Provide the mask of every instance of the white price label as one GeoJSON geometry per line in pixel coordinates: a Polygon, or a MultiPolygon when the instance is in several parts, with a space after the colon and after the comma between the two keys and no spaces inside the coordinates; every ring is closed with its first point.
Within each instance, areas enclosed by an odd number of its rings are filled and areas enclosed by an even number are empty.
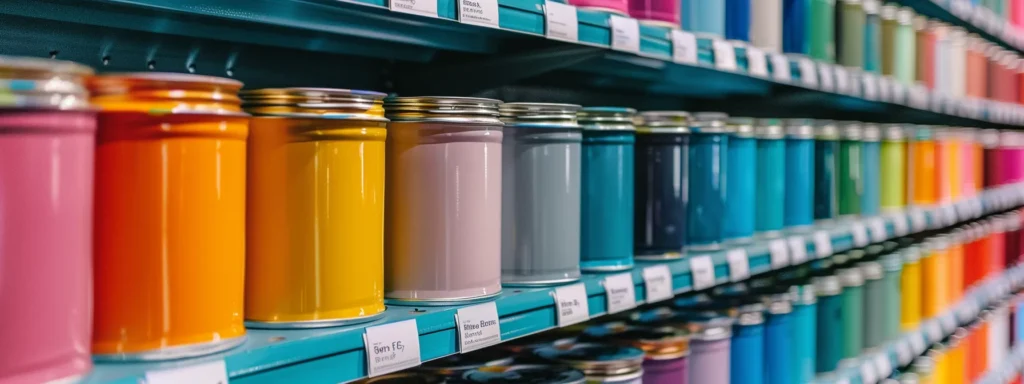
{"type": "Polygon", "coordinates": [[[690,64],[697,64],[697,45],[695,35],[689,32],[683,31],[675,28],[671,33],[673,48],[673,61],[677,63],[690,64]]]}
{"type": "Polygon", "coordinates": [[[458,309],[455,317],[458,328],[458,336],[460,347],[460,353],[464,353],[501,343],[500,324],[495,302],[488,302],[482,304],[458,309]]]}
{"type": "Polygon", "coordinates": [[[438,6],[436,0],[389,0],[389,9],[392,11],[430,17],[437,18],[438,16],[438,6]]]}
{"type": "Polygon", "coordinates": [[[955,207],[951,204],[946,204],[942,206],[942,214],[947,225],[955,224],[958,220],[957,213],[955,207]]]}
{"type": "Polygon", "coordinates": [[[645,282],[646,292],[646,299],[647,303],[651,303],[671,299],[674,295],[672,276],[670,269],[667,265],[662,264],[654,266],[645,267],[642,272],[643,278],[645,282]]]}
{"type": "Polygon", "coordinates": [[[787,246],[786,240],[782,239],[771,240],[769,244],[770,265],[772,269],[780,269],[790,265],[790,255],[787,246]]]}
{"type": "Polygon", "coordinates": [[[635,291],[632,276],[632,274],[627,272],[608,276],[604,280],[604,286],[607,298],[608,313],[611,314],[628,310],[636,307],[635,291]]]}
{"type": "Polygon", "coordinates": [[[869,221],[869,228],[871,236],[874,242],[882,242],[888,239],[887,229],[884,220],[880,218],[875,218],[869,221]]]}
{"type": "Polygon", "coordinates": [[[749,259],[746,250],[742,248],[736,248],[727,251],[726,255],[729,266],[730,280],[734,282],[745,280],[750,276],[749,271],[749,259]]]}
{"type": "Polygon", "coordinates": [[[869,244],[867,230],[863,223],[858,221],[851,224],[851,233],[853,240],[854,247],[863,247],[869,244]]]}
{"type": "Polygon", "coordinates": [[[939,320],[943,329],[945,333],[949,334],[953,332],[957,327],[957,323],[954,314],[949,314],[945,316],[942,316],[939,320]]]}
{"type": "Polygon", "coordinates": [[[911,87],[908,92],[908,98],[907,103],[911,106],[918,109],[927,109],[928,105],[928,91],[926,87],[920,84],[918,84],[911,87]]]}
{"type": "Polygon", "coordinates": [[[550,1],[545,1],[545,35],[550,39],[574,42],[578,42],[578,17],[576,8],[571,5],[550,1]]]}
{"type": "Polygon", "coordinates": [[[836,92],[846,94],[851,92],[849,84],[849,77],[848,73],[845,68],[839,65],[833,66],[836,80],[836,92]]]}
{"type": "Polygon", "coordinates": [[[878,375],[875,370],[875,366],[869,361],[865,361],[860,364],[860,370],[861,384],[876,384],[878,380],[878,375]]]}
{"type": "Polygon", "coordinates": [[[746,51],[747,52],[748,66],[748,71],[752,76],[768,77],[768,69],[767,60],[764,51],[754,47],[748,47],[746,51]]]}
{"type": "Polygon", "coordinates": [[[878,92],[879,100],[882,101],[887,102],[891,101],[891,88],[892,86],[889,78],[882,76],[880,77],[876,77],[878,86],[878,92]]]}
{"type": "Polygon", "coordinates": [[[814,239],[815,251],[817,258],[823,258],[832,255],[833,251],[832,247],[831,236],[828,231],[817,231],[814,235],[814,239]]]}
{"type": "Polygon", "coordinates": [[[907,221],[907,217],[903,214],[897,213],[889,216],[893,222],[895,235],[898,237],[905,236],[909,233],[909,230],[907,221]]]}
{"type": "Polygon", "coordinates": [[[805,262],[808,258],[806,240],[801,236],[793,236],[786,239],[786,248],[778,245],[778,241],[773,241],[770,245],[778,248],[779,249],[788,249],[789,253],[789,264],[799,264],[805,262]]]}
{"type": "Polygon", "coordinates": [[[801,81],[806,87],[813,88],[818,88],[817,70],[814,61],[808,58],[801,58],[798,63],[798,67],[801,75],[801,81]]]}
{"type": "Polygon", "coordinates": [[[494,28],[500,28],[499,23],[499,6],[497,0],[463,0],[459,2],[459,14],[458,12],[459,21],[463,23],[494,28]]]}
{"type": "Polygon", "coordinates": [[[420,349],[416,319],[412,319],[404,321],[365,328],[364,338],[368,368],[368,376],[373,377],[414,367],[421,364],[420,349]]]}
{"type": "Polygon", "coordinates": [[[870,74],[863,74],[861,78],[862,83],[863,97],[864,99],[874,100],[878,99],[878,85],[874,76],[870,74]]]}
{"type": "Polygon", "coordinates": [[[941,341],[943,337],[941,326],[938,321],[932,320],[926,324],[925,329],[927,333],[929,342],[934,343],[941,341]]]}
{"type": "Polygon", "coordinates": [[[731,43],[723,40],[713,40],[713,50],[715,58],[715,67],[721,70],[734,71],[737,69],[737,64],[735,52],[735,49],[731,43]]]}
{"type": "Polygon", "coordinates": [[[919,332],[915,332],[910,338],[910,343],[914,351],[914,354],[918,355],[924,352],[927,348],[923,334],[919,332]]]}
{"type": "Polygon", "coordinates": [[[771,56],[772,74],[773,78],[777,81],[787,82],[791,80],[791,70],[789,60],[785,55],[779,54],[772,54],[771,56]]]}
{"type": "Polygon", "coordinates": [[[914,232],[919,232],[924,231],[927,227],[927,219],[924,211],[920,209],[914,209],[910,212],[911,226],[914,232]]]}
{"type": "Polygon", "coordinates": [[[875,368],[877,372],[881,378],[885,378],[889,376],[892,372],[892,363],[889,356],[888,352],[883,352],[875,355],[874,360],[875,368]]]}
{"type": "Polygon", "coordinates": [[[145,380],[146,384],[177,384],[181,383],[208,384],[228,384],[228,379],[225,362],[222,360],[218,360],[182,367],[163,370],[150,371],[145,373],[145,380]]]}
{"type": "Polygon", "coordinates": [[[820,89],[826,91],[832,91],[835,89],[834,84],[834,72],[831,65],[826,63],[819,63],[818,68],[820,89]]]}
{"type": "Polygon", "coordinates": [[[588,299],[584,283],[578,283],[570,285],[557,287],[554,291],[554,298],[556,303],[557,317],[559,327],[563,327],[583,322],[589,320],[589,312],[588,299]]]}
{"type": "Polygon", "coordinates": [[[904,339],[896,343],[896,348],[900,366],[908,364],[912,361],[914,355],[909,340],[904,339]]]}
{"type": "Polygon", "coordinates": [[[713,262],[710,256],[702,255],[704,256],[695,256],[690,258],[690,268],[692,275],[692,281],[693,291],[709,288],[715,285],[715,275],[713,262]]]}
{"type": "Polygon", "coordinates": [[[612,36],[611,43],[611,48],[614,50],[636,53],[640,53],[640,34],[638,20],[631,18],[615,15],[609,15],[609,22],[612,36]]]}

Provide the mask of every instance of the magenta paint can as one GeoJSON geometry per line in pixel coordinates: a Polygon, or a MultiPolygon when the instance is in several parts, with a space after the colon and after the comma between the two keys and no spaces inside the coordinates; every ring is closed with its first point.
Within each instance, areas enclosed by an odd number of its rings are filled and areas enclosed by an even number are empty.
{"type": "Polygon", "coordinates": [[[681,22],[681,1],[677,0],[628,0],[629,11],[629,15],[643,23],[659,25],[677,29],[681,22]]]}
{"type": "Polygon", "coordinates": [[[688,374],[688,382],[696,384],[709,383],[730,383],[730,354],[732,333],[731,329],[733,321],[730,317],[722,316],[689,323],[688,326],[691,332],[688,374]]]}
{"type": "Polygon", "coordinates": [[[568,2],[573,5],[582,9],[592,10],[605,12],[622,15],[628,15],[630,7],[628,3],[629,0],[569,0],[568,2]]]}
{"type": "Polygon", "coordinates": [[[1024,134],[1016,132],[1002,131],[1000,139],[1000,147],[998,151],[998,165],[1000,184],[1010,184],[1024,181],[1024,134]]]}
{"type": "Polygon", "coordinates": [[[389,119],[386,152],[385,243],[385,298],[392,302],[421,305],[447,305],[481,300],[497,295],[501,289],[501,230],[503,125],[499,119],[499,100],[453,97],[397,97],[385,100],[385,113],[389,119]]]}
{"type": "Polygon", "coordinates": [[[0,57],[0,315],[0,382],[7,384],[36,383],[64,380],[72,381],[87,374],[92,367],[90,354],[92,319],[92,199],[96,117],[88,102],[84,79],[93,72],[88,67],[64,61],[0,57]]]}

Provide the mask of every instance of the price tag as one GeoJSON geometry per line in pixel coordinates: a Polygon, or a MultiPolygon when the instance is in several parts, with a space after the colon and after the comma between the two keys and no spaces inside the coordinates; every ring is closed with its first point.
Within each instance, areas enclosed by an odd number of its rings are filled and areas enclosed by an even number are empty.
{"type": "Polygon", "coordinates": [[[437,0],[389,0],[389,7],[391,11],[418,15],[423,16],[436,18],[438,17],[437,0]]]}
{"type": "Polygon", "coordinates": [[[494,28],[500,28],[499,23],[499,6],[497,0],[468,0],[459,2],[459,14],[458,12],[459,21],[463,23],[494,28]]]}
{"type": "Polygon", "coordinates": [[[638,20],[631,18],[614,15],[609,15],[609,22],[612,34],[611,47],[614,50],[636,53],[640,53],[640,36],[638,20]]]}
{"type": "Polygon", "coordinates": [[[896,80],[893,84],[892,94],[893,102],[905,105],[907,104],[906,100],[907,90],[907,86],[897,81],[896,80]]]}
{"type": "Polygon", "coordinates": [[[927,347],[925,343],[924,336],[921,332],[915,332],[910,338],[910,344],[914,351],[914,354],[919,355],[925,351],[927,347]]]}
{"type": "Polygon", "coordinates": [[[578,42],[578,27],[577,12],[574,6],[551,1],[545,1],[545,34],[547,38],[557,40],[572,42],[578,42]]]}
{"type": "Polygon", "coordinates": [[[878,100],[878,85],[874,76],[870,74],[863,74],[861,78],[863,94],[863,98],[871,100],[878,100]]]}
{"type": "Polygon", "coordinates": [[[807,261],[808,257],[807,253],[806,242],[802,236],[793,236],[786,239],[788,247],[781,246],[781,244],[777,245],[774,244],[782,241],[775,241],[770,245],[778,247],[780,249],[784,250],[788,248],[790,254],[789,261],[790,264],[800,264],[807,261]]]}
{"type": "Polygon", "coordinates": [[[912,361],[914,355],[909,340],[904,339],[896,343],[897,356],[898,356],[900,366],[908,364],[912,361]]]}
{"type": "Polygon", "coordinates": [[[554,291],[554,296],[557,309],[557,318],[559,327],[563,327],[583,322],[589,320],[589,308],[585,284],[579,283],[570,285],[557,287],[554,291]]]}
{"type": "Polygon", "coordinates": [[[808,58],[799,58],[798,65],[800,71],[802,84],[807,87],[812,88],[818,88],[817,70],[814,61],[808,58]]]}
{"type": "Polygon", "coordinates": [[[882,353],[875,355],[874,360],[875,369],[879,376],[879,377],[884,378],[888,377],[892,372],[893,368],[888,353],[882,353]]]}
{"type": "Polygon", "coordinates": [[[874,218],[869,221],[869,229],[871,233],[871,237],[874,242],[882,242],[888,239],[887,229],[884,220],[880,218],[874,218]]]}
{"type": "Polygon", "coordinates": [[[677,63],[688,64],[697,64],[697,44],[695,34],[677,29],[673,29],[671,34],[673,47],[673,61],[677,63]]]}
{"type": "Polygon", "coordinates": [[[693,282],[692,286],[695,291],[709,288],[715,285],[715,278],[714,265],[712,260],[709,256],[703,255],[705,256],[695,256],[690,258],[690,269],[692,274],[693,282]]]}
{"type": "Polygon", "coordinates": [[[926,87],[920,84],[916,84],[909,89],[908,94],[908,104],[913,107],[919,109],[927,109],[928,105],[928,91],[926,87]]]}
{"type": "Polygon", "coordinates": [[[723,40],[713,40],[713,50],[715,57],[715,67],[721,70],[734,71],[737,69],[737,65],[735,53],[735,50],[732,44],[723,40]]]}
{"type": "Polygon", "coordinates": [[[878,88],[878,92],[879,100],[887,102],[891,100],[891,95],[890,93],[891,89],[891,84],[889,78],[885,77],[876,77],[878,88]]]}
{"type": "Polygon", "coordinates": [[[833,252],[830,233],[826,231],[818,231],[814,235],[814,239],[815,251],[817,258],[823,258],[832,255],[833,252]]]}
{"type": "Polygon", "coordinates": [[[848,73],[844,67],[839,65],[835,65],[834,69],[836,81],[836,92],[846,94],[851,92],[849,85],[849,77],[848,73]]]}
{"type": "Polygon", "coordinates": [[[869,361],[863,361],[860,366],[860,375],[862,384],[876,384],[878,380],[878,375],[873,364],[869,361]]]}
{"type": "Polygon", "coordinates": [[[765,54],[762,50],[751,46],[747,48],[748,68],[749,73],[754,76],[768,77],[768,71],[767,60],[765,54]]]}
{"type": "Polygon", "coordinates": [[[749,259],[746,250],[742,248],[736,248],[727,251],[726,256],[729,264],[730,280],[734,282],[745,280],[750,276],[749,271],[749,259]]]}
{"type": "Polygon", "coordinates": [[[621,274],[610,275],[604,279],[604,286],[607,297],[608,314],[616,313],[631,309],[636,307],[635,291],[631,273],[619,273],[621,274]]]}
{"type": "Polygon", "coordinates": [[[776,81],[787,82],[791,81],[791,70],[789,60],[785,55],[779,54],[771,54],[772,76],[776,81]]]}
{"type": "Polygon", "coordinates": [[[182,367],[163,370],[150,371],[145,373],[145,382],[148,384],[177,384],[181,383],[200,384],[228,384],[228,380],[225,362],[222,360],[218,360],[182,367]]]}
{"type": "Polygon", "coordinates": [[[373,377],[414,367],[421,364],[420,349],[416,319],[409,320],[369,327],[365,329],[364,339],[368,366],[368,376],[373,377]]]}
{"type": "Polygon", "coordinates": [[[890,217],[894,225],[894,231],[896,236],[899,237],[906,236],[909,232],[909,230],[906,216],[902,214],[897,213],[895,214],[891,214],[890,217]]]}
{"type": "Polygon", "coordinates": [[[482,304],[458,309],[455,318],[459,327],[458,334],[460,349],[460,354],[484,348],[501,342],[500,324],[495,302],[488,302],[482,304]]]}
{"type": "Polygon", "coordinates": [[[958,220],[957,213],[955,207],[951,204],[944,204],[941,209],[943,217],[945,221],[948,225],[955,224],[958,220]]]}
{"type": "Polygon", "coordinates": [[[930,320],[926,325],[925,330],[928,336],[929,342],[934,343],[938,342],[942,340],[943,336],[942,330],[940,324],[934,320],[930,320]]]}
{"type": "Polygon", "coordinates": [[[946,316],[942,316],[940,319],[941,325],[945,333],[951,333],[955,330],[957,326],[957,322],[952,314],[946,316]]]}
{"type": "Polygon", "coordinates": [[[924,211],[919,209],[913,209],[910,213],[911,222],[911,226],[914,232],[921,232],[927,229],[927,220],[924,211]]]}
{"type": "Polygon", "coordinates": [[[651,303],[671,299],[674,295],[671,271],[667,265],[662,264],[643,268],[642,275],[645,281],[646,293],[646,302],[651,303]]]}
{"type": "Polygon", "coordinates": [[[853,239],[854,247],[863,247],[868,245],[869,243],[867,231],[863,223],[859,221],[852,223],[851,232],[853,239]]]}
{"type": "Polygon", "coordinates": [[[780,239],[769,241],[769,247],[770,265],[772,269],[780,269],[790,265],[790,256],[786,240],[780,239]]]}
{"type": "Polygon", "coordinates": [[[819,63],[818,67],[819,79],[819,85],[821,90],[827,91],[831,91],[835,90],[834,83],[834,72],[831,65],[826,63],[819,63]]]}

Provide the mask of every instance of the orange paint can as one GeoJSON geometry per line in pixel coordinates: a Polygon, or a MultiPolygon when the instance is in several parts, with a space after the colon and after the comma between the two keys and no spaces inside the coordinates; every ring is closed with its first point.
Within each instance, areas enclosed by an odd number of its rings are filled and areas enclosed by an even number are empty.
{"type": "Polygon", "coordinates": [[[922,291],[923,295],[921,319],[929,319],[942,313],[950,302],[948,295],[949,291],[948,285],[950,280],[949,261],[949,241],[947,236],[941,235],[927,241],[923,246],[922,265],[922,291]]]}
{"type": "Polygon", "coordinates": [[[953,304],[957,302],[962,298],[964,290],[964,271],[963,266],[965,262],[965,251],[962,242],[966,235],[963,229],[956,229],[950,235],[950,244],[948,250],[947,260],[949,264],[947,268],[948,274],[947,296],[948,304],[953,304]]]}
{"type": "Polygon", "coordinates": [[[98,76],[90,82],[93,103],[100,108],[96,155],[94,258],[95,303],[93,345],[94,358],[111,360],[159,360],[196,356],[225,350],[244,342],[243,308],[245,245],[246,142],[249,116],[241,111],[237,94],[242,84],[234,80],[185,74],[141,73],[98,76]]]}
{"type": "Polygon", "coordinates": [[[932,129],[927,126],[918,126],[910,130],[908,145],[908,155],[907,170],[908,180],[907,184],[908,200],[912,205],[921,205],[926,206],[935,204],[938,200],[937,167],[936,142],[932,135],[932,129]]]}

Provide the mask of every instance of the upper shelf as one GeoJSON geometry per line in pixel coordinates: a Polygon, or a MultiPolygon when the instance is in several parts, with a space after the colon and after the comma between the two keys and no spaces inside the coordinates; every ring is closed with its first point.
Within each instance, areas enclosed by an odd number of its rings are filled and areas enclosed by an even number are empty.
{"type": "Polygon", "coordinates": [[[640,24],[635,32],[613,32],[606,13],[576,9],[578,42],[565,42],[545,38],[544,0],[498,0],[499,29],[459,23],[454,0],[437,0],[438,18],[389,11],[386,0],[216,0],[42,0],[30,2],[8,2],[0,5],[0,33],[13,38],[0,40],[0,54],[55,57],[85,63],[103,71],[160,70],[235,77],[251,87],[280,86],[315,86],[370,89],[407,94],[490,95],[509,101],[556,101],[586,104],[619,104],[642,109],[716,110],[755,117],[807,117],[878,122],[1009,128],[1024,124],[1024,112],[1019,105],[977,100],[955,100],[882,77],[799,58],[768,55],[741,47],[720,49],[711,40],[674,38],[669,28],[640,24]],[[637,52],[612,49],[612,39],[635,39],[637,52]]]}
{"type": "MultiPolygon", "coordinates": [[[[210,357],[157,363],[99,363],[87,383],[135,383],[148,372],[190,366],[209,361],[224,361],[231,383],[278,383],[282,382],[331,383],[345,382],[367,376],[363,336],[366,328],[412,319],[416,320],[422,361],[428,361],[459,352],[455,316],[457,310],[468,306],[420,307],[391,305],[381,320],[366,324],[333,328],[294,330],[248,330],[248,342],[239,347],[210,357]]],[[[675,295],[694,291],[695,274],[691,270],[691,261],[706,256],[712,265],[713,279],[698,281],[701,289],[746,279],[750,275],[756,275],[820,259],[858,247],[913,233],[939,228],[1024,204],[1024,185],[1012,185],[1001,189],[986,191],[977,198],[927,209],[918,209],[876,217],[845,221],[795,233],[787,233],[785,237],[772,240],[759,240],[718,252],[688,255],[685,259],[662,262],[641,262],[628,274],[632,280],[636,304],[649,303],[645,269],[667,268],[671,276],[671,290],[675,295]]],[[[495,300],[502,342],[558,327],[553,287],[516,289],[508,288],[495,300]]],[[[605,292],[605,280],[614,274],[585,274],[580,282],[585,288],[590,319],[606,315],[608,297],[605,292]]]]}

